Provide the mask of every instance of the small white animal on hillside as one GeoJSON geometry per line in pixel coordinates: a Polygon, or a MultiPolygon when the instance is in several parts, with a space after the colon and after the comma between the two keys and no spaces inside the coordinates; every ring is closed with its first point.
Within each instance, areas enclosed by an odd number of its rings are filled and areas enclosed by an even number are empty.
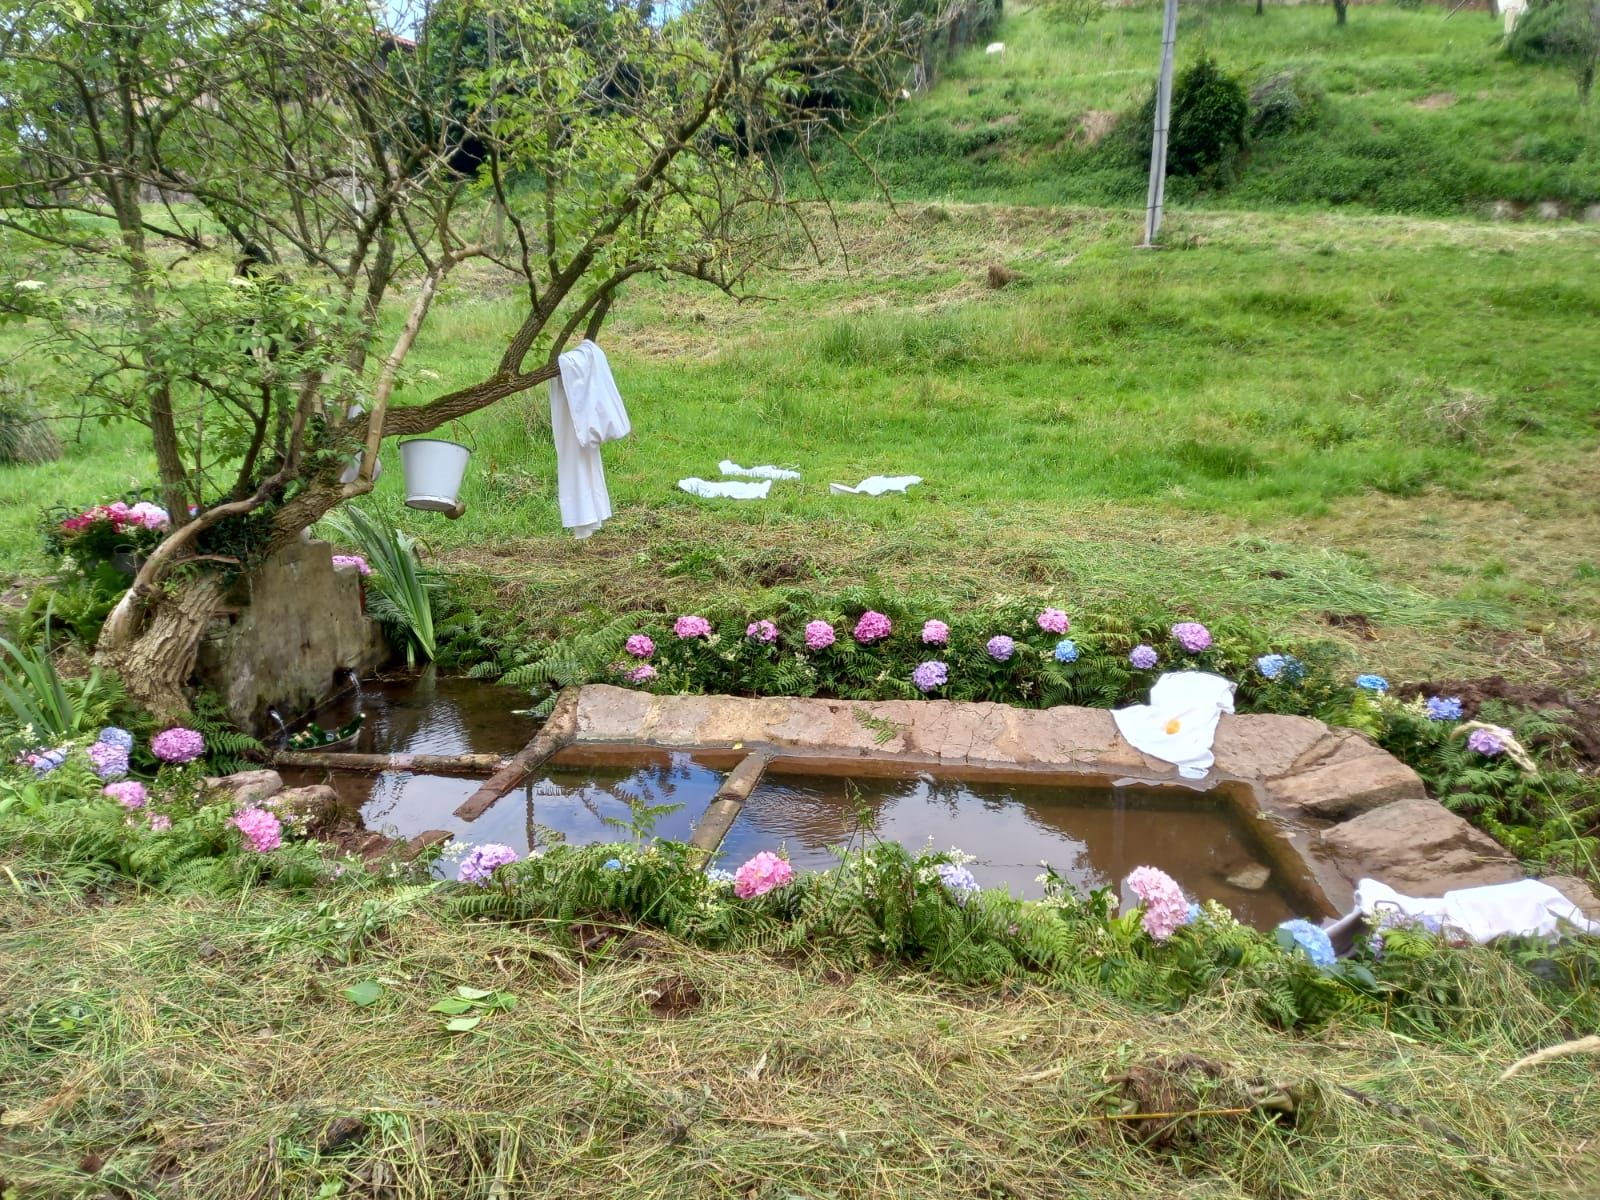
{"type": "Polygon", "coordinates": [[[1003,55],[1005,51],[1005,43],[1001,42],[987,44],[985,51],[987,55],[1003,55]]]}

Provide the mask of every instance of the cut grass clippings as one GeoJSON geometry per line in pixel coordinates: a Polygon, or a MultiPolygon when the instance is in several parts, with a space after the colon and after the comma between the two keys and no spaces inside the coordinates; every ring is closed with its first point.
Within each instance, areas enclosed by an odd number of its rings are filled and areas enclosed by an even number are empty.
{"type": "Polygon", "coordinates": [[[1600,1078],[1584,1060],[1546,1062],[1499,1083],[1496,1074],[1531,1050],[1569,1036],[1520,990],[1505,961],[1480,951],[1491,1018],[1427,1043],[1369,1028],[1290,1037],[1253,1019],[1249,997],[1223,992],[1174,1015],[1144,1011],[1095,992],[1078,995],[1028,988],[1004,995],[943,988],[916,973],[842,974],[825,963],[706,953],[650,936],[638,958],[581,960],[554,931],[446,918],[423,903],[344,966],[283,931],[305,928],[306,903],[258,891],[225,912],[198,898],[126,897],[109,907],[68,894],[8,894],[0,902],[0,990],[6,998],[0,1072],[8,1082],[0,1122],[0,1175],[22,1196],[739,1197],[819,1196],[990,1197],[1352,1197],[1579,1196],[1600,1174],[1590,1119],[1600,1100],[1600,1078]],[[464,1033],[450,1033],[429,1006],[461,989],[515,999],[464,1033]],[[345,994],[369,980],[382,985],[378,999],[358,1005],[345,994]],[[1265,1095],[1294,1109],[1253,1107],[1265,1095]]]}

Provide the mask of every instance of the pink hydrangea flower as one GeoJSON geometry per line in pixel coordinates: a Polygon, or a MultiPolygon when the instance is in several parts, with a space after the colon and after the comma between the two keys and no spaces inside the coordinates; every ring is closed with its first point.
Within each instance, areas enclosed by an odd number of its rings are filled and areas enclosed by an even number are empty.
{"type": "Polygon", "coordinates": [[[1209,631],[1204,625],[1197,622],[1180,622],[1171,627],[1171,635],[1188,653],[1198,653],[1210,647],[1213,639],[1209,631]]]}
{"type": "Polygon", "coordinates": [[[762,851],[740,866],[735,873],[734,886],[735,895],[742,899],[758,897],[790,883],[795,873],[790,863],[770,852],[762,851]]]}
{"type": "Polygon", "coordinates": [[[884,614],[869,610],[859,618],[854,630],[853,635],[856,641],[863,644],[880,640],[888,636],[891,631],[891,620],[884,614]]]}
{"type": "Polygon", "coordinates": [[[143,808],[148,802],[147,790],[143,784],[134,780],[124,780],[109,784],[102,789],[103,794],[115,800],[125,808],[135,810],[143,808]]]}
{"type": "Polygon", "coordinates": [[[629,636],[624,644],[626,653],[636,658],[644,659],[653,656],[655,645],[652,639],[646,634],[640,633],[629,636]]]}
{"type": "Polygon", "coordinates": [[[945,622],[935,619],[930,619],[924,623],[921,636],[924,644],[943,646],[948,645],[950,634],[950,628],[945,622]]]}
{"type": "Polygon", "coordinates": [[[331,562],[335,568],[353,568],[362,576],[367,576],[371,574],[371,567],[362,555],[347,555],[337,554],[332,556],[331,562]]]}
{"type": "Polygon", "coordinates": [[[170,816],[158,813],[150,813],[148,817],[149,827],[152,832],[165,832],[170,830],[172,824],[170,816]]]}
{"type": "Polygon", "coordinates": [[[200,756],[204,751],[204,739],[200,733],[183,727],[174,727],[156,734],[151,741],[151,753],[166,763],[179,764],[186,763],[200,756]]]}
{"type": "Polygon", "coordinates": [[[624,678],[630,683],[639,684],[647,683],[656,679],[658,675],[656,668],[646,663],[638,666],[627,672],[624,678]]]}
{"type": "Polygon", "coordinates": [[[1065,611],[1052,607],[1047,607],[1038,614],[1037,623],[1040,629],[1048,633],[1059,635],[1067,633],[1070,627],[1070,621],[1065,611]]]}
{"type": "Polygon", "coordinates": [[[170,517],[167,511],[159,505],[149,502],[139,502],[126,509],[124,516],[129,522],[139,524],[152,531],[162,531],[170,527],[170,517]]]}
{"type": "Polygon", "coordinates": [[[1152,866],[1140,866],[1130,872],[1125,881],[1127,887],[1140,899],[1144,910],[1142,920],[1143,929],[1156,941],[1163,941],[1188,920],[1188,905],[1181,888],[1169,875],[1152,866]]]}
{"type": "Polygon", "coordinates": [[[696,615],[685,615],[679,617],[674,624],[674,634],[681,639],[688,639],[700,637],[708,637],[711,633],[711,625],[706,618],[696,615]]]}
{"type": "Polygon", "coordinates": [[[836,639],[835,632],[830,623],[820,620],[813,620],[805,626],[804,634],[806,647],[810,650],[820,650],[832,645],[836,639]]]}
{"type": "Polygon", "coordinates": [[[278,817],[268,809],[259,807],[247,807],[235,814],[230,823],[237,827],[256,853],[266,853],[279,848],[282,843],[282,825],[278,817]]]}
{"type": "Polygon", "coordinates": [[[747,637],[765,644],[770,644],[778,639],[778,629],[775,623],[768,619],[760,619],[749,624],[746,631],[747,637]]]}

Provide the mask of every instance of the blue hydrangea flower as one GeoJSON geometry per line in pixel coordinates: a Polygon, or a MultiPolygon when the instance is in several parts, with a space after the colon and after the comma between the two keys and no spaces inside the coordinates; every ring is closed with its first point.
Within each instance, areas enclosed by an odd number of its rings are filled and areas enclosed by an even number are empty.
{"type": "Polygon", "coordinates": [[[1057,661],[1063,663],[1071,663],[1077,660],[1079,656],[1079,651],[1074,641],[1068,638],[1064,638],[1057,643],[1054,649],[1054,656],[1057,661]]]}
{"type": "Polygon", "coordinates": [[[1463,706],[1461,700],[1457,697],[1445,697],[1433,696],[1426,699],[1426,711],[1429,718],[1436,721],[1456,721],[1461,719],[1463,715],[1463,706]]]}
{"type": "Polygon", "coordinates": [[[602,869],[611,870],[619,870],[623,867],[621,861],[614,857],[605,861],[602,865],[602,869]]]}
{"type": "Polygon", "coordinates": [[[122,750],[131,752],[134,746],[134,737],[128,730],[116,727],[106,727],[100,731],[96,741],[103,744],[114,746],[122,750]]]}
{"type": "Polygon", "coordinates": [[[1199,903],[1195,902],[1190,902],[1188,906],[1185,924],[1192,924],[1196,922],[1201,918],[1203,911],[1199,903]]]}
{"type": "Polygon", "coordinates": [[[945,863],[936,865],[935,870],[945,888],[958,904],[964,905],[970,896],[980,890],[980,886],[969,870],[964,866],[945,863]]]}
{"type": "Polygon", "coordinates": [[[708,882],[714,886],[721,887],[731,887],[735,881],[735,877],[733,873],[721,868],[712,867],[707,869],[704,873],[708,882]]]}
{"type": "Polygon", "coordinates": [[[1319,926],[1301,917],[1282,922],[1277,928],[1289,934],[1315,965],[1321,968],[1332,966],[1335,961],[1335,954],[1329,935],[1319,926]]]}
{"type": "Polygon", "coordinates": [[[1374,674],[1363,674],[1356,677],[1355,682],[1358,687],[1380,694],[1385,693],[1389,687],[1388,681],[1384,677],[1374,674]]]}

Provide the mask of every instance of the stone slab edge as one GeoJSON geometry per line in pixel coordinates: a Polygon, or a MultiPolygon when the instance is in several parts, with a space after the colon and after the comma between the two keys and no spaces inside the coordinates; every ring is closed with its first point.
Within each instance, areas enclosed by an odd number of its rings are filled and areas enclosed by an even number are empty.
{"type": "MultiPolygon", "coordinates": [[[[1519,878],[1523,874],[1513,855],[1428,796],[1417,773],[1362,735],[1307,718],[1272,714],[1223,716],[1214,744],[1216,764],[1203,782],[1180,781],[1173,766],[1137,751],[1118,734],[1109,710],[1065,706],[1031,710],[997,703],[940,701],[851,701],[796,697],[658,695],[595,683],[578,689],[573,711],[573,738],[582,745],[645,744],[677,748],[750,749],[774,759],[878,762],[886,767],[1021,771],[1042,774],[1093,773],[1147,783],[1170,783],[1205,790],[1226,782],[1248,784],[1274,850],[1290,849],[1334,911],[1349,907],[1357,879],[1370,875],[1411,894],[1436,895],[1455,888],[1519,878]]],[[[710,833],[711,808],[702,820],[710,833]]]]}

